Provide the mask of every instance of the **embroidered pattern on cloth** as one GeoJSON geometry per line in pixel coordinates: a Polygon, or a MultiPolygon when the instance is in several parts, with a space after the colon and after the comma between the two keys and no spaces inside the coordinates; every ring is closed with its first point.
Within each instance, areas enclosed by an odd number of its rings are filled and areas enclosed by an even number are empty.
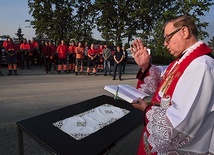
{"type": "Polygon", "coordinates": [[[144,84],[139,85],[142,87],[138,89],[140,89],[144,92],[148,94],[151,94],[155,92],[158,87],[159,83],[160,83],[160,79],[159,78],[161,73],[158,67],[152,65],[149,71],[149,76],[145,77],[144,80],[144,84]],[[156,82],[157,81],[159,82],[156,82]]]}
{"type": "Polygon", "coordinates": [[[153,106],[151,110],[148,111],[146,115],[149,121],[149,122],[147,125],[147,129],[150,135],[148,139],[148,140],[152,147],[152,151],[150,152],[157,152],[161,153],[168,152],[167,155],[168,155],[169,152],[173,152],[173,150],[177,150],[185,146],[191,141],[191,137],[180,132],[175,129],[172,125],[168,119],[166,115],[166,110],[163,108],[155,106],[153,106]]]}
{"type": "Polygon", "coordinates": [[[99,130],[112,123],[116,121],[124,116],[130,112],[129,110],[123,109],[109,104],[105,104],[95,108],[71,117],[53,123],[53,125],[57,127],[61,130],[77,140],[80,140],[99,130]]]}
{"type": "Polygon", "coordinates": [[[157,155],[214,155],[211,153],[205,153],[201,154],[190,152],[186,153],[188,152],[180,151],[167,151],[169,152],[161,153],[157,153],[157,155]]]}

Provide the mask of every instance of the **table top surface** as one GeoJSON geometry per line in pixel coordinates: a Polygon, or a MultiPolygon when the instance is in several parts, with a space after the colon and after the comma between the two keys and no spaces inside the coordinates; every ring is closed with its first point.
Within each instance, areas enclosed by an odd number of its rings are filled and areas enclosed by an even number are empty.
{"type": "Polygon", "coordinates": [[[97,97],[75,104],[53,111],[30,118],[17,122],[18,127],[25,132],[34,138],[50,150],[56,154],[60,154],[64,155],[71,154],[79,155],[90,154],[102,154],[110,148],[119,140],[130,132],[137,127],[142,124],[142,112],[136,109],[129,103],[125,101],[119,100],[114,100],[113,97],[103,95],[97,97]],[[53,125],[54,122],[65,119],[97,107],[104,104],[110,104],[122,108],[129,110],[131,112],[126,115],[115,122],[101,129],[85,138],[81,140],[76,140],[53,125]]]}

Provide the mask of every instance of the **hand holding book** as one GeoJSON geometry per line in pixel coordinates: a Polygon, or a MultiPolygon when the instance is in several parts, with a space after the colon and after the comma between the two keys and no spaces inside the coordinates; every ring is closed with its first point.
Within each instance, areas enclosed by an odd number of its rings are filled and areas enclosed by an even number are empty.
{"type": "Polygon", "coordinates": [[[148,96],[151,96],[148,94],[144,93],[144,92],[133,87],[127,84],[121,84],[119,85],[107,85],[103,88],[107,91],[115,95],[114,98],[118,97],[130,103],[135,103],[137,102],[139,98],[143,99],[148,96]]]}

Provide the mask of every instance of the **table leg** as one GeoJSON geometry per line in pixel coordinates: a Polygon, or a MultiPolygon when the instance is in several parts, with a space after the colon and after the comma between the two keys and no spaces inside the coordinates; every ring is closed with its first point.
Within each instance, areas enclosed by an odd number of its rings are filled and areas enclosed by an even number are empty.
{"type": "Polygon", "coordinates": [[[24,155],[24,149],[23,146],[24,148],[23,143],[23,132],[18,126],[18,143],[19,155],[24,155]]]}

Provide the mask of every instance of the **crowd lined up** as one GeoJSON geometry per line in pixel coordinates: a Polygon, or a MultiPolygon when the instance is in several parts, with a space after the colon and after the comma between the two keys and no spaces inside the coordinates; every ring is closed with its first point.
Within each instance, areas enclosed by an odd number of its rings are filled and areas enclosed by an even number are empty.
{"type": "Polygon", "coordinates": [[[111,75],[111,71],[113,71],[113,79],[115,81],[117,70],[119,75],[119,79],[121,80],[122,73],[125,73],[125,66],[127,62],[127,52],[124,46],[119,45],[116,47],[116,51],[112,52],[111,48],[108,48],[107,44],[98,46],[92,43],[89,47],[87,42],[84,43],[80,42],[76,43],[75,41],[71,40],[69,43],[69,45],[65,44],[64,40],[61,40],[61,42],[58,46],[54,45],[52,41],[44,41],[41,45],[33,39],[28,41],[25,39],[19,44],[14,43],[12,39],[9,38],[3,42],[2,48],[4,48],[7,59],[8,69],[8,75],[17,75],[17,68],[20,66],[21,70],[25,69],[31,69],[31,66],[36,65],[44,65],[46,74],[50,74],[55,70],[59,75],[63,72],[67,74],[73,72],[77,75],[80,74],[84,75],[85,74],[90,75],[90,73],[97,76],[97,72],[103,72],[104,76],[108,74],[111,75]],[[111,61],[114,62],[114,66],[113,70],[111,68],[111,61]],[[84,62],[87,66],[86,71],[84,71],[84,62]]]}

